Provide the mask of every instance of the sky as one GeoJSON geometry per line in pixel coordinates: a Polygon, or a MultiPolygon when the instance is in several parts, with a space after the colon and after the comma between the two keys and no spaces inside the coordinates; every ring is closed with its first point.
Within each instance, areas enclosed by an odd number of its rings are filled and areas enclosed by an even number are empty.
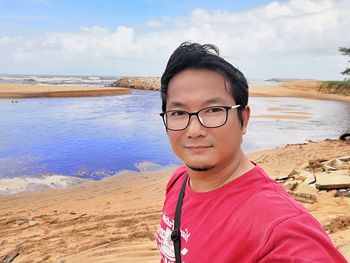
{"type": "Polygon", "coordinates": [[[338,47],[350,47],[350,0],[302,0],[276,1],[260,0],[232,1],[189,0],[185,1],[157,0],[114,1],[110,0],[0,0],[0,74],[44,74],[121,76],[125,75],[160,76],[172,52],[184,41],[215,44],[220,50],[220,55],[242,71],[248,79],[291,78],[301,78],[327,80],[337,80],[345,78],[339,73],[349,66],[349,57],[344,56],[338,51],[338,47]]]}

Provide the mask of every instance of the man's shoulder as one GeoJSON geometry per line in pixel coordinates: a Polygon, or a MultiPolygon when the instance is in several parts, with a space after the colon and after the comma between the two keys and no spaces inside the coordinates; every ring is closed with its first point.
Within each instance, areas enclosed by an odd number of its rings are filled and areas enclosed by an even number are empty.
{"type": "Polygon", "coordinates": [[[244,200],[241,201],[242,209],[246,211],[245,207],[248,206],[251,213],[259,214],[257,221],[258,225],[264,223],[269,224],[273,222],[284,220],[288,218],[298,216],[308,211],[305,208],[295,201],[286,191],[284,187],[268,176],[266,172],[262,168],[257,165],[255,169],[251,171],[250,175],[245,177],[245,183],[240,185],[240,195],[244,200]]]}
{"type": "Polygon", "coordinates": [[[171,177],[166,187],[166,193],[168,193],[174,186],[179,180],[183,176],[187,174],[187,169],[185,165],[180,165],[182,166],[177,167],[175,171],[173,172],[171,177]]]}

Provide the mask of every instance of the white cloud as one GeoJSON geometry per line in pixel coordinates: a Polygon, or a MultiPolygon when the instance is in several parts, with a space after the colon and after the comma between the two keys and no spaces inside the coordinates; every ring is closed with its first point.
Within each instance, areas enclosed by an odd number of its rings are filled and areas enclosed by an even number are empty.
{"type": "Polygon", "coordinates": [[[350,1],[340,1],[292,0],[288,2],[273,2],[244,12],[234,13],[224,10],[209,11],[201,9],[194,10],[187,16],[172,18],[168,17],[149,21],[146,28],[118,26],[114,31],[98,26],[81,28],[75,32],[53,32],[37,37],[28,38],[0,36],[0,55],[3,61],[0,67],[0,72],[30,73],[99,74],[107,74],[120,75],[124,74],[151,75],[160,75],[171,52],[183,41],[197,41],[201,43],[214,43],[219,47],[223,56],[243,70],[248,77],[278,77],[323,78],[341,78],[340,72],[345,68],[347,59],[338,52],[338,46],[350,46],[350,34],[347,33],[350,27],[350,1]]]}
{"type": "Polygon", "coordinates": [[[152,28],[156,28],[161,27],[162,24],[158,21],[154,20],[151,20],[147,22],[147,25],[152,28]]]}

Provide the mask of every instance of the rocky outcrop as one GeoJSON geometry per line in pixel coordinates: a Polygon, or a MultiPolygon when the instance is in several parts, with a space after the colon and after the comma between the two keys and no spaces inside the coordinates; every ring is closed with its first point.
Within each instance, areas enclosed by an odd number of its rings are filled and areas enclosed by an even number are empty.
{"type": "Polygon", "coordinates": [[[325,190],[327,191],[332,190],[337,190],[334,194],[335,197],[341,196],[350,197],[350,156],[344,156],[329,160],[322,159],[310,160],[300,167],[293,169],[289,175],[277,177],[276,181],[282,184],[290,195],[292,195],[296,200],[307,203],[312,203],[317,202],[320,191],[325,190]]]}
{"type": "Polygon", "coordinates": [[[112,86],[128,88],[140,89],[145,90],[160,90],[160,77],[122,77],[122,78],[113,83],[112,86]]]}

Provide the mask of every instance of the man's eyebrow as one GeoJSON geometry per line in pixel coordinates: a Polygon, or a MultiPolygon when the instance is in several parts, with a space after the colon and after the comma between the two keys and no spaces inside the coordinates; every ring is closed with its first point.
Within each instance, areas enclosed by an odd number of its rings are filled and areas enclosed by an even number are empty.
{"type": "Polygon", "coordinates": [[[214,97],[216,98],[212,98],[207,100],[202,104],[206,105],[209,104],[214,104],[223,103],[223,99],[219,97],[214,97]]]}
{"type": "MultiPolygon", "coordinates": [[[[222,103],[223,105],[223,99],[219,97],[215,97],[204,101],[202,104],[203,106],[210,105],[214,105],[216,104],[220,106],[222,103]]],[[[175,107],[173,108],[179,107],[177,108],[185,107],[185,104],[182,103],[178,101],[173,101],[169,103],[168,107],[170,108],[175,107]]]]}
{"type": "Polygon", "coordinates": [[[184,107],[184,104],[180,102],[175,101],[171,101],[173,102],[170,102],[168,106],[171,107],[184,107]]]}

